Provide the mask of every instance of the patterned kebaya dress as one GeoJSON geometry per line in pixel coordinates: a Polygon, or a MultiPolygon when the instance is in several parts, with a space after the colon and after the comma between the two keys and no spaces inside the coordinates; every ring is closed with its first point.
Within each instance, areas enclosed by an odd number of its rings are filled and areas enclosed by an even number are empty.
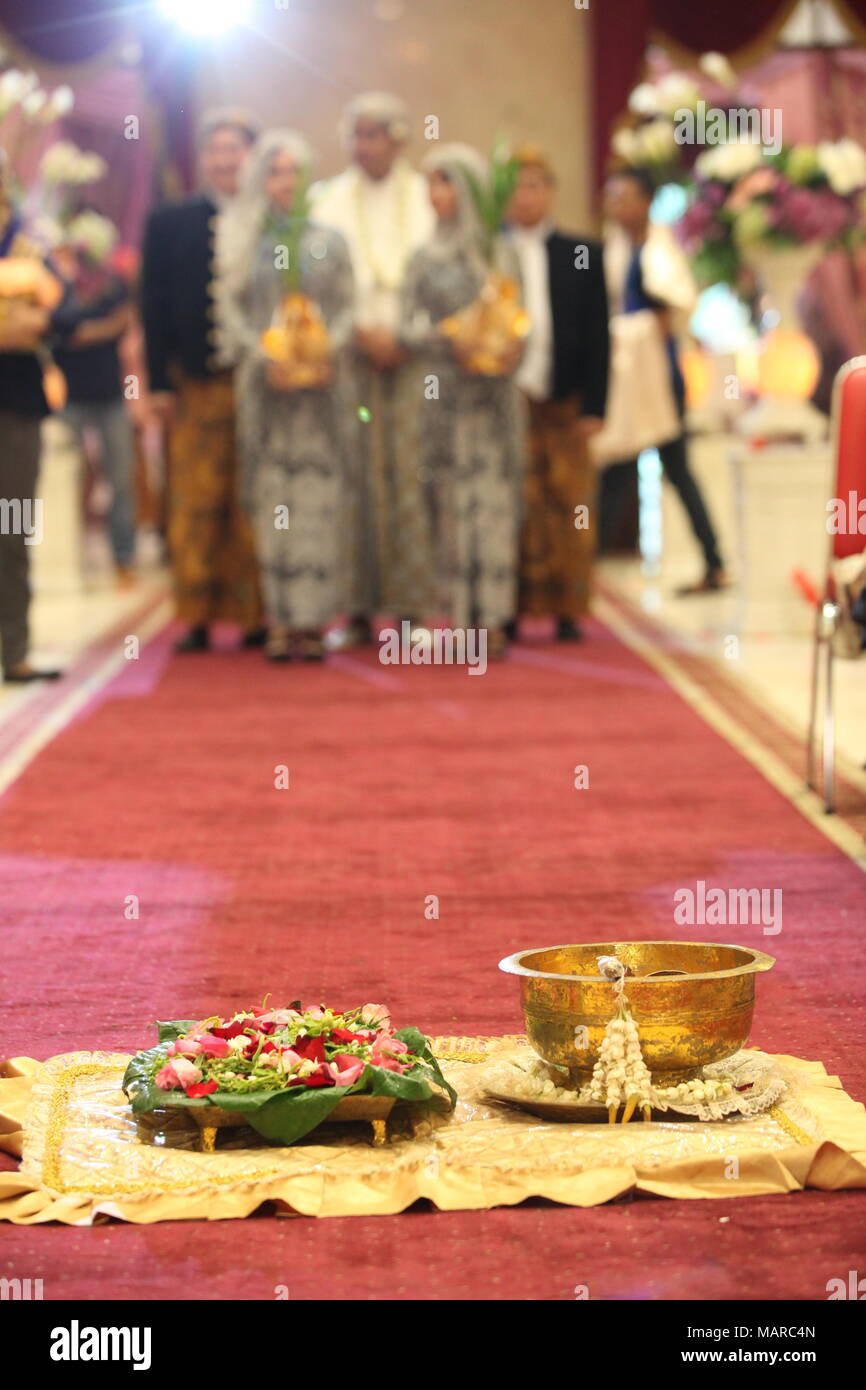
{"type": "MultiPolygon", "coordinates": [[[[474,301],[484,282],[485,265],[460,237],[449,248],[448,239],[440,236],[416,253],[409,265],[403,296],[401,339],[415,352],[418,375],[415,391],[414,448],[429,503],[433,541],[436,612],[459,626],[477,625],[498,630],[515,616],[518,549],[525,459],[525,423],[523,402],[511,376],[489,377],[470,375],[460,366],[437,324],[474,301]]],[[[517,263],[510,246],[499,244],[496,268],[518,279],[517,263]]]]}
{"type": "Polygon", "coordinates": [[[301,632],[319,631],[335,618],[344,600],[346,569],[344,534],[348,401],[343,360],[353,321],[353,280],[347,247],[341,233],[310,221],[302,234],[299,248],[300,290],[315,302],[325,320],[334,356],[333,380],[322,389],[278,390],[267,381],[268,362],[259,343],[286,291],[284,281],[274,264],[274,234],[262,234],[245,288],[233,296],[226,307],[231,335],[239,350],[236,383],[242,502],[252,517],[267,612],[275,626],[301,632]]]}

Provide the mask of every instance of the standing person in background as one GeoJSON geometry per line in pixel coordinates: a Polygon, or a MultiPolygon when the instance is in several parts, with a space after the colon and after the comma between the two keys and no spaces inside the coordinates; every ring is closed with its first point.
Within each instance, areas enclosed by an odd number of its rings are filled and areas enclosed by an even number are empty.
{"type": "Polygon", "coordinates": [[[118,587],[127,588],[134,582],[135,520],[133,485],[134,438],[122,388],[118,346],[132,319],[129,290],[125,282],[108,268],[107,262],[118,235],[112,223],[95,213],[87,212],[75,217],[66,230],[64,244],[55,250],[54,259],[72,288],[65,311],[70,318],[71,332],[54,356],[67,381],[68,399],[61,418],[70,425],[83,448],[85,431],[92,430],[99,439],[101,467],[111,486],[112,498],[107,519],[118,587]]]}
{"type": "MultiPolygon", "coordinates": [[[[506,625],[515,611],[520,512],[525,462],[523,408],[513,377],[524,344],[515,344],[506,370],[496,375],[471,371],[456,344],[445,332],[441,323],[476,301],[491,269],[484,256],[482,226],[469,183],[483,189],[491,177],[487,164],[475,150],[462,144],[435,146],[423,163],[438,224],[432,239],[411,258],[403,294],[401,339],[413,350],[418,388],[414,393],[413,450],[429,501],[436,600],[457,628],[479,627],[487,630],[487,651],[493,659],[504,655],[507,643],[506,625]],[[438,382],[438,397],[427,400],[421,384],[432,377],[438,382]]],[[[495,268],[517,283],[520,274],[509,238],[497,236],[493,248],[495,268]]]]}
{"type": "Polygon", "coordinates": [[[340,232],[308,220],[305,192],[313,155],[304,138],[292,130],[275,130],[262,135],[245,169],[240,194],[222,218],[219,230],[220,321],[227,352],[237,362],[238,422],[242,498],[253,519],[270,628],[265,654],[274,661],[323,659],[323,631],[340,611],[344,530],[342,519],[345,480],[344,413],[340,392],[341,359],[353,327],[353,282],[348,248],[340,232]],[[298,371],[298,350],[278,362],[265,355],[262,342],[278,311],[290,293],[320,315],[327,334],[328,360],[298,371]],[[291,279],[275,268],[276,252],[285,247],[291,279]],[[288,525],[278,524],[282,512],[288,525]]]}
{"type": "Polygon", "coordinates": [[[0,299],[0,501],[0,662],[5,683],[22,683],[60,677],[61,671],[35,668],[28,658],[30,593],[29,568],[31,545],[41,540],[42,504],[35,496],[39,466],[41,421],[49,412],[38,354],[51,330],[51,316],[61,303],[64,292],[60,279],[42,265],[35,251],[23,236],[9,193],[6,154],[0,149],[0,281],[11,294],[0,299]]]}
{"type": "MultiPolygon", "coordinates": [[[[656,312],[669,361],[671,389],[681,421],[685,411],[685,385],[677,354],[675,317],[691,314],[697,299],[694,281],[686,258],[667,227],[652,225],[649,214],[654,192],[652,181],[643,169],[625,168],[610,175],[605,190],[605,211],[611,225],[605,237],[605,264],[612,312],[628,314],[649,309],[656,312]]],[[[689,466],[685,429],[678,437],[657,447],[663,471],[678,493],[704,555],[704,576],[696,582],[682,587],[676,592],[681,596],[717,591],[729,585],[718,547],[717,538],[698,485],[689,466]]],[[[615,537],[637,463],[634,459],[611,465],[602,477],[602,548],[615,537]]]]}
{"type": "Polygon", "coordinates": [[[165,424],[168,437],[168,548],[174,576],[178,616],[189,629],[176,648],[183,653],[208,649],[210,624],[220,620],[237,622],[244,631],[244,646],[261,645],[265,639],[258,576],[250,525],[238,502],[233,377],[218,355],[215,297],[215,237],[218,212],[235,196],[242,168],[257,133],[254,121],[242,111],[218,110],[204,116],[199,132],[200,191],[180,203],[156,210],[149,219],[144,243],[141,298],[152,407],[165,424]]]}
{"type": "Polygon", "coordinates": [[[520,261],[525,302],[531,325],[529,341],[515,380],[528,399],[530,435],[520,567],[519,612],[555,615],[557,640],[574,642],[583,636],[580,621],[588,612],[592,561],[595,547],[595,478],[586,440],[602,427],[606,401],[609,348],[608,311],[601,243],[557,231],[552,219],[556,180],[546,154],[538,148],[524,145],[514,152],[521,168],[509,211],[511,238],[520,261]]]}
{"type": "Polygon", "coordinates": [[[434,223],[424,178],[413,170],[404,155],[410,127],[404,102],[393,96],[374,92],[355,97],[343,115],[343,134],[352,162],[342,174],[312,190],[314,218],[341,231],[349,244],[356,286],[356,326],[354,360],[358,416],[356,473],[351,500],[355,551],[349,585],[352,632],[357,641],[370,641],[372,617],[384,608],[408,619],[419,616],[424,605],[429,572],[429,534],[422,486],[406,441],[406,420],[415,403],[411,400],[407,356],[398,339],[400,293],[410,255],[432,235],[434,223]]]}

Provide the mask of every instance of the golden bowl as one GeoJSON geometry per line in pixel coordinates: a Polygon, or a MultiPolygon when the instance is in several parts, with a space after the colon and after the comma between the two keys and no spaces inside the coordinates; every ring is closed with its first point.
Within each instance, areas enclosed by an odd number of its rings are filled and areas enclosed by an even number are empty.
{"type": "Polygon", "coordinates": [[[729,1057],[748,1042],[754,1008],[755,974],[772,968],[775,959],[759,951],[733,945],[672,941],[633,941],[554,946],[521,951],[500,961],[499,969],[520,977],[521,1003],[527,1035],[535,1051],[546,1061],[568,1070],[571,1086],[580,1087],[589,1079],[607,1024],[617,1008],[613,984],[600,975],[597,962],[600,956],[615,956],[628,968],[624,994],[639,1029],[643,1055],[657,1085],[676,1084],[697,1074],[702,1067],[729,1057]]]}

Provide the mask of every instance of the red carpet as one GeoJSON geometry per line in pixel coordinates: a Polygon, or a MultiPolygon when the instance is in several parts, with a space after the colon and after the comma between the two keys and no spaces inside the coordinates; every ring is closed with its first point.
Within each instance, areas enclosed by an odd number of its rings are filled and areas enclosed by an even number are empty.
{"type": "MultiPolygon", "coordinates": [[[[153,1019],[227,1010],[265,994],[352,1003],[378,999],[431,1033],[514,1032],[521,1026],[515,984],[495,970],[498,958],[520,947],[618,936],[716,936],[758,946],[779,958],[775,971],[760,979],[755,1042],[767,1049],[820,1058],[857,1098],[866,1095],[862,1030],[864,877],[634,655],[596,624],[585,650],[529,646],[479,679],[460,669],[381,667],[372,655],[337,657],[324,668],[268,668],[257,653],[224,652],[173,660],[147,684],[131,669],[44,751],[0,803],[0,921],[3,931],[4,1053],[44,1056],[75,1048],[136,1049],[153,1019]],[[701,879],[715,886],[783,889],[783,931],[767,937],[756,927],[676,929],[673,892],[701,879]],[[575,765],[589,767],[589,789],[573,789],[575,765]],[[289,766],[290,789],[274,788],[275,767],[289,766]],[[439,896],[439,920],[424,919],[425,898],[439,896]],[[125,919],[125,902],[139,897],[139,920],[125,919]]],[[[826,1281],[862,1266],[864,1193],[685,1202],[640,1199],[582,1212],[539,1203],[512,1210],[448,1214],[421,1207],[399,1217],[324,1221],[259,1216],[242,1223],[3,1229],[4,1272],[44,1278],[45,1298],[269,1298],[284,1283],[293,1298],[570,1299],[576,1284],[588,1284],[591,1298],[824,1299],[826,1281]]]]}

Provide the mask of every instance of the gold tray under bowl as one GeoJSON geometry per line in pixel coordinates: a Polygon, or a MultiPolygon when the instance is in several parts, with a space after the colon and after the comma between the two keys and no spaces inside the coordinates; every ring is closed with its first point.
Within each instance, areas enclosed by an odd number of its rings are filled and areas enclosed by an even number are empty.
{"type": "Polygon", "coordinates": [[[747,1043],[753,1018],[756,974],[771,969],[775,959],[759,951],[734,945],[672,941],[625,941],[554,946],[521,951],[500,961],[499,969],[519,977],[525,1029],[531,1046],[545,1060],[569,1071],[569,1085],[580,1088],[590,1077],[606,1027],[616,1009],[615,987],[598,972],[599,956],[616,956],[628,968],[624,994],[639,1029],[643,1055],[657,1085],[673,1085],[696,1076],[702,1067],[731,1056],[747,1043]]]}
{"type": "MultiPolygon", "coordinates": [[[[486,1089],[486,1095],[491,1099],[507,1106],[532,1114],[541,1119],[558,1123],[572,1123],[605,1124],[609,1123],[608,1109],[603,1105],[591,1103],[583,1104],[524,1099],[494,1088],[486,1089]]],[[[653,1109],[651,1117],[654,1120],[671,1120],[671,1113],[653,1109]]],[[[643,1119],[642,1113],[639,1109],[634,1112],[631,1123],[643,1119]]],[[[679,1114],[674,1117],[680,1119],[686,1118],[679,1114]]]]}
{"type": "MultiPolygon", "coordinates": [[[[342,1097],[323,1123],[363,1122],[371,1124],[373,1133],[373,1144],[379,1146],[385,1143],[387,1136],[387,1121],[395,1103],[395,1097],[379,1096],[349,1095],[342,1097]]],[[[215,1148],[217,1132],[221,1129],[239,1127],[249,1123],[243,1113],[227,1110],[219,1106],[183,1108],[183,1114],[192,1115],[200,1131],[200,1149],[204,1152],[212,1152],[215,1148]]],[[[182,1107],[169,1107],[176,1110],[182,1107]]]]}

